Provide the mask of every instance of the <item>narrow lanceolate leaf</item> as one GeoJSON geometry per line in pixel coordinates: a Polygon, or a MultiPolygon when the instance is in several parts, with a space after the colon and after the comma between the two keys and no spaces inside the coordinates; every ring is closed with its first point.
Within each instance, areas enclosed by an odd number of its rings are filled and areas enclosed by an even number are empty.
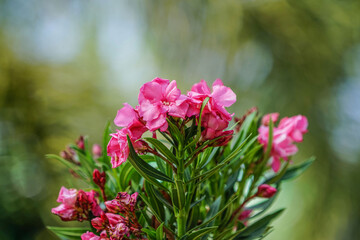
{"type": "Polygon", "coordinates": [[[281,177],[280,179],[277,179],[277,175],[271,177],[264,182],[267,183],[272,183],[275,178],[277,180],[274,183],[280,182],[285,180],[289,180],[294,178],[298,176],[304,172],[315,160],[315,157],[312,157],[310,158],[304,162],[298,165],[288,168],[285,172],[281,177]]]}
{"type": "Polygon", "coordinates": [[[195,227],[194,229],[190,230],[190,232],[195,229],[200,228],[209,224],[213,221],[225,211],[234,201],[238,199],[238,196],[234,197],[233,198],[228,200],[227,204],[220,210],[218,210],[221,202],[221,196],[217,198],[217,199],[212,205],[211,207],[208,215],[204,221],[201,225],[195,227]]]}
{"type": "Polygon", "coordinates": [[[199,120],[197,124],[197,132],[196,136],[193,141],[192,141],[184,148],[186,149],[196,144],[199,140],[201,136],[201,127],[202,113],[205,107],[209,100],[209,97],[208,97],[203,101],[200,111],[199,116],[199,120]]]}
{"type": "Polygon", "coordinates": [[[53,159],[55,159],[59,161],[67,167],[72,170],[81,177],[85,179],[85,180],[89,180],[90,178],[88,174],[84,172],[83,171],[80,167],[64,159],[57,155],[53,154],[48,154],[47,153],[46,158],[53,159]]]}
{"type": "Polygon", "coordinates": [[[189,180],[189,182],[193,181],[197,179],[202,178],[201,181],[202,182],[210,177],[214,174],[218,172],[218,170],[225,166],[226,165],[234,159],[236,159],[241,151],[243,146],[247,142],[250,137],[249,135],[237,148],[224,159],[221,163],[217,165],[213,168],[208,171],[189,180]]]}
{"type": "Polygon", "coordinates": [[[178,163],[177,159],[174,155],[163,143],[156,139],[152,138],[145,138],[145,140],[152,144],[159,152],[171,162],[177,165],[178,163]]]}
{"type": "Polygon", "coordinates": [[[150,182],[154,183],[153,179],[156,179],[173,183],[173,181],[167,176],[147,163],[141,158],[137,155],[132,144],[130,139],[128,135],[127,137],[130,151],[128,160],[130,161],[130,162],[139,173],[141,175],[150,182]]]}
{"type": "Polygon", "coordinates": [[[81,235],[87,231],[89,231],[89,229],[88,228],[84,228],[74,227],[73,228],[67,227],[52,227],[48,226],[47,228],[61,238],[66,239],[72,239],[76,240],[80,239],[81,235]]]}
{"type": "Polygon", "coordinates": [[[152,185],[146,181],[145,180],[145,185],[144,183],[145,188],[148,198],[148,200],[154,209],[159,215],[159,216],[163,222],[165,219],[165,213],[164,206],[161,202],[156,196],[154,192],[154,189],[152,185]]]}
{"type": "Polygon", "coordinates": [[[205,235],[210,233],[216,229],[217,229],[217,226],[213,226],[215,227],[207,227],[196,231],[188,235],[184,235],[184,237],[180,239],[182,240],[195,240],[199,239],[205,235]]]}
{"type": "Polygon", "coordinates": [[[156,230],[156,240],[163,240],[163,229],[164,223],[163,223],[161,224],[160,224],[156,230]]]}
{"type": "Polygon", "coordinates": [[[271,222],[272,221],[283,212],[284,208],[266,216],[254,223],[244,229],[244,230],[237,234],[237,233],[231,238],[229,239],[240,240],[245,240],[256,239],[260,237],[265,233],[267,228],[271,222]]]}

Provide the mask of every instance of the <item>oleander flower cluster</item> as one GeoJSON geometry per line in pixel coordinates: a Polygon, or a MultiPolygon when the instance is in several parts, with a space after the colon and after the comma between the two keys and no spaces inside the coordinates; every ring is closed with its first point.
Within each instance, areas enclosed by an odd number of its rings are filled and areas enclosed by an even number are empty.
{"type": "Polygon", "coordinates": [[[298,144],[302,142],[308,127],[307,117],[300,115],[282,118],[278,123],[279,113],[272,113],[261,116],[256,106],[236,117],[229,110],[236,101],[236,93],[219,79],[215,80],[210,87],[204,79],[194,84],[190,90],[183,94],[178,87],[175,80],[156,78],[141,87],[138,96],[138,104],[134,107],[125,102],[117,112],[114,121],[115,130],[111,130],[111,124],[106,125],[102,145],[96,144],[90,145],[87,137],[80,136],[76,142],[66,147],[59,155],[48,155],[48,157],[57,159],[67,167],[73,178],[87,186],[81,189],[61,187],[57,201],[60,205],[52,209],[52,213],[60,217],[61,221],[79,221],[84,227],[47,227],[62,239],[100,240],[151,239],[157,240],[166,239],[262,239],[269,233],[271,221],[281,213],[282,209],[268,214],[268,209],[279,194],[281,183],[297,176],[311,164],[313,159],[294,165],[292,157],[298,152],[298,144]]]}

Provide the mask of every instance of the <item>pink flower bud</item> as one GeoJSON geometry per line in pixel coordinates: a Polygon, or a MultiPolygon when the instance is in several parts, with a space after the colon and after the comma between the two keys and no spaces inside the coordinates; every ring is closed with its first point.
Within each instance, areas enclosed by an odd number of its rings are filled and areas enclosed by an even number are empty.
{"type": "Polygon", "coordinates": [[[81,149],[82,150],[84,150],[85,149],[84,138],[83,136],[80,136],[76,143],[77,147],[81,149]]]}
{"type": "Polygon", "coordinates": [[[245,227],[247,225],[247,221],[249,218],[253,210],[249,209],[244,209],[239,216],[238,219],[240,221],[243,223],[244,223],[245,227]]]}
{"type": "Polygon", "coordinates": [[[100,145],[98,144],[94,144],[92,148],[92,152],[95,158],[97,158],[101,157],[102,153],[102,149],[100,145]]]}
{"type": "Polygon", "coordinates": [[[276,194],[277,190],[277,189],[271,186],[266,184],[263,184],[258,187],[258,193],[257,191],[256,196],[266,198],[270,198],[274,196],[276,194]]]}

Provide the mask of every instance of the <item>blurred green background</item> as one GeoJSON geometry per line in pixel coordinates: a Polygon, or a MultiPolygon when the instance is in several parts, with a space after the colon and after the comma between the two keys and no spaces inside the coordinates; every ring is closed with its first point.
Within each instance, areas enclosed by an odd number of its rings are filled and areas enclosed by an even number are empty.
{"type": "Polygon", "coordinates": [[[238,101],[230,110],[241,116],[251,106],[258,106],[262,113],[278,111],[283,116],[302,114],[308,116],[310,124],[308,133],[294,162],[299,162],[312,155],[317,155],[317,161],[304,175],[292,182],[286,183],[275,207],[288,207],[283,215],[274,222],[275,229],[267,239],[315,239],[357,239],[360,235],[360,43],[360,0],[251,0],[223,1],[209,0],[187,1],[132,0],[127,1],[35,0],[0,0],[0,235],[0,239],[57,239],[43,227],[49,225],[69,225],[73,223],[62,223],[49,212],[56,205],[57,193],[62,185],[70,187],[71,176],[63,166],[53,160],[44,159],[45,153],[57,153],[81,134],[88,135],[92,143],[100,141],[105,122],[112,119],[125,101],[135,106],[140,85],[157,77],[176,79],[183,92],[202,78],[210,82],[220,78],[237,93],[238,101]]]}

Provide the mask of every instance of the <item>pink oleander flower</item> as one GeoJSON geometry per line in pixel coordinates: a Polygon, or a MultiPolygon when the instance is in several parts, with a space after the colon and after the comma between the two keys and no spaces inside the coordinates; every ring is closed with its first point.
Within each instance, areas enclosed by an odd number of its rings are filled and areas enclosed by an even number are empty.
{"type": "Polygon", "coordinates": [[[236,96],[234,92],[229,88],[224,86],[221,80],[217,79],[212,86],[212,92],[205,81],[201,79],[201,82],[194,85],[187,95],[189,104],[189,109],[186,116],[195,116],[199,115],[201,109],[202,103],[209,96],[209,100],[203,111],[202,120],[201,124],[205,129],[202,134],[203,140],[208,140],[213,139],[222,135],[225,135],[223,131],[227,128],[229,123],[232,119],[233,114],[228,113],[225,107],[231,106],[236,100],[236,96]]]}
{"type": "Polygon", "coordinates": [[[85,192],[83,190],[69,189],[62,187],[59,193],[58,197],[57,202],[62,203],[57,207],[52,209],[52,213],[57,215],[64,221],[78,220],[79,221],[88,220],[90,216],[90,213],[95,216],[100,216],[101,212],[103,212],[98,203],[97,197],[97,193],[95,191],[85,192]]]}
{"type": "Polygon", "coordinates": [[[262,125],[268,126],[271,118],[273,123],[277,122],[279,115],[279,113],[269,113],[271,114],[267,114],[263,116],[262,121],[262,125]]]}
{"type": "Polygon", "coordinates": [[[238,218],[238,220],[244,224],[246,227],[247,225],[247,221],[249,218],[253,210],[249,209],[244,209],[241,213],[238,218]]]}
{"type": "Polygon", "coordinates": [[[81,240],[110,240],[107,236],[106,231],[101,232],[100,236],[97,235],[91,232],[87,231],[87,232],[81,235],[81,240]]]}
{"type": "Polygon", "coordinates": [[[127,219],[119,215],[111,213],[105,213],[107,214],[103,214],[99,217],[92,219],[91,223],[93,227],[99,231],[102,231],[102,234],[105,230],[110,239],[112,240],[123,239],[124,236],[130,237],[130,229],[127,224],[129,224],[127,219]]]}
{"type": "Polygon", "coordinates": [[[204,111],[209,112],[216,111],[221,113],[229,122],[233,116],[226,111],[225,107],[229,107],[236,102],[236,94],[228,87],[224,86],[221,80],[217,79],[212,86],[212,92],[206,82],[207,81],[202,80],[198,83],[193,85],[192,89],[187,94],[190,103],[188,113],[187,111],[187,116],[199,115],[202,103],[205,99],[205,98],[209,97],[209,101],[204,111]]]}
{"type": "Polygon", "coordinates": [[[138,111],[140,116],[146,123],[146,127],[151,131],[155,131],[158,129],[165,132],[168,126],[166,119],[167,115],[181,118],[185,118],[188,109],[188,105],[186,96],[182,95],[180,91],[177,87],[176,80],[170,81],[166,79],[156,78],[150,82],[146,83],[141,87],[138,99],[139,101],[139,106],[138,111]]]}
{"type": "Polygon", "coordinates": [[[274,196],[276,194],[277,190],[277,189],[271,186],[266,184],[261,184],[263,185],[258,186],[258,190],[256,194],[257,197],[270,198],[274,196]]]}
{"type": "Polygon", "coordinates": [[[124,107],[119,110],[118,111],[116,116],[114,120],[115,125],[119,126],[120,127],[126,127],[131,133],[131,134],[135,139],[139,139],[147,130],[145,124],[141,119],[139,115],[138,110],[133,108],[128,103],[124,103],[124,107]]]}
{"type": "Polygon", "coordinates": [[[113,137],[109,141],[107,148],[108,156],[111,156],[111,163],[113,168],[115,168],[119,166],[127,160],[129,154],[129,150],[127,138],[127,135],[129,135],[135,150],[139,153],[143,153],[146,149],[146,144],[144,141],[140,140],[132,135],[132,132],[126,127],[118,131],[117,129],[117,132],[109,135],[113,137]]]}
{"type": "MultiPolygon", "coordinates": [[[[303,116],[299,115],[293,117],[287,118],[283,118],[280,122],[278,126],[273,128],[273,136],[271,152],[270,152],[272,160],[272,169],[276,172],[280,169],[281,163],[280,159],[288,160],[288,157],[294,155],[298,150],[298,149],[294,142],[301,142],[303,139],[303,134],[307,132],[308,120],[303,116]]],[[[259,134],[258,141],[264,146],[264,150],[266,150],[268,143],[269,127],[262,124],[258,130],[259,134]]],[[[262,121],[266,124],[266,119],[262,121]]]]}
{"type": "Polygon", "coordinates": [[[138,194],[136,191],[135,193],[131,195],[125,192],[120,192],[115,199],[108,201],[105,202],[105,205],[109,212],[114,213],[121,213],[134,212],[138,194]]]}

